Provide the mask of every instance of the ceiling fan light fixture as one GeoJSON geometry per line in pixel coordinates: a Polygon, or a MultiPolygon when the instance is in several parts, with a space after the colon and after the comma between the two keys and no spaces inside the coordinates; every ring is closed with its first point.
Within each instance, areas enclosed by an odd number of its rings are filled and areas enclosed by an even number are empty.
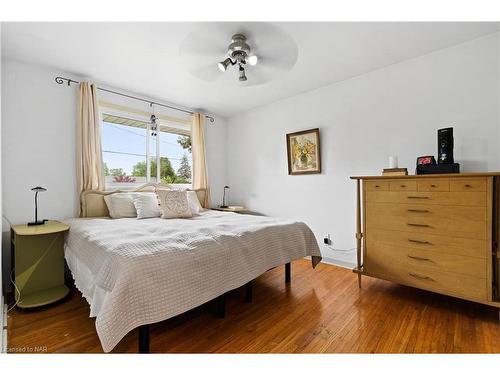
{"type": "Polygon", "coordinates": [[[234,34],[232,37],[232,43],[228,47],[227,54],[228,58],[223,61],[218,63],[218,67],[222,72],[226,71],[229,65],[237,65],[239,68],[239,81],[247,81],[246,73],[244,68],[247,64],[251,66],[256,65],[258,60],[257,56],[251,53],[251,48],[247,41],[246,36],[242,34],[234,34]]]}
{"type": "Polygon", "coordinates": [[[256,55],[252,55],[248,57],[247,62],[250,64],[248,65],[254,66],[256,65],[258,61],[258,57],[256,55]]]}
{"type": "Polygon", "coordinates": [[[233,64],[232,60],[228,57],[223,61],[218,63],[218,68],[223,72],[225,72],[226,71],[228,66],[233,64]]]}

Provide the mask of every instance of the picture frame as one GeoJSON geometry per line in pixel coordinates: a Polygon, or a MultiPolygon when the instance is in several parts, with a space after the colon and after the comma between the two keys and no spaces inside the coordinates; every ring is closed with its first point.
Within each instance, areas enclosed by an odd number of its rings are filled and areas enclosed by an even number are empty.
{"type": "Polygon", "coordinates": [[[286,134],[288,167],[288,174],[291,175],[314,174],[321,174],[321,153],[319,128],[315,128],[302,131],[286,134]]]}

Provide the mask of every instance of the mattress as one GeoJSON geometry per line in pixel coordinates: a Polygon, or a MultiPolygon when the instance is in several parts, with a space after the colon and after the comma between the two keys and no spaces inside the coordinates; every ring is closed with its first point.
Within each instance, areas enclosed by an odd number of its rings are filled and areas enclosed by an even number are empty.
{"type": "Polygon", "coordinates": [[[83,218],[65,220],[71,227],[65,242],[65,257],[72,273],[77,287],[90,305],[91,317],[96,317],[96,329],[104,351],[110,352],[124,336],[136,327],[161,321],[182,313],[209,301],[226,292],[239,287],[272,268],[310,255],[313,268],[322,260],[317,241],[307,224],[267,217],[247,215],[207,210],[199,216],[188,219],[134,219],[83,218]]]}

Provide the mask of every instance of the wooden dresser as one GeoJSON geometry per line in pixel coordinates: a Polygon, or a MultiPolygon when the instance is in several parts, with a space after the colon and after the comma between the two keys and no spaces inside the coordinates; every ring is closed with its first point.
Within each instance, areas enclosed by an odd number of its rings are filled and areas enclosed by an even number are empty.
{"type": "Polygon", "coordinates": [[[460,174],[404,176],[362,176],[350,177],[357,181],[357,268],[353,271],[357,273],[361,287],[361,276],[366,275],[498,307],[500,308],[499,287],[499,256],[498,249],[499,225],[499,195],[500,173],[470,173],[460,174]]]}

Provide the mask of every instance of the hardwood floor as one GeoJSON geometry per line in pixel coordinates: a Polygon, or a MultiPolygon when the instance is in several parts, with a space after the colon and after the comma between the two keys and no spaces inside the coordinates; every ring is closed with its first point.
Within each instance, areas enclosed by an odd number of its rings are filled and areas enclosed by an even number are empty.
{"type": "MultiPolygon", "coordinates": [[[[358,289],[356,275],[349,270],[321,263],[314,271],[309,261],[301,260],[292,263],[292,283],[286,286],[284,282],[284,267],[271,270],[254,281],[253,303],[244,303],[244,288],[231,292],[227,298],[226,319],[216,319],[211,303],[167,321],[153,325],[151,329],[151,351],[159,353],[500,353],[500,328],[497,309],[486,306],[365,277],[362,290],[358,289]]],[[[13,310],[8,316],[8,345],[11,351],[33,348],[49,352],[102,352],[95,330],[95,320],[88,318],[89,307],[78,291],[73,290],[67,299],[55,305],[35,310],[13,310]]],[[[137,352],[137,330],[133,330],[119,343],[113,352],[137,352]]]]}

